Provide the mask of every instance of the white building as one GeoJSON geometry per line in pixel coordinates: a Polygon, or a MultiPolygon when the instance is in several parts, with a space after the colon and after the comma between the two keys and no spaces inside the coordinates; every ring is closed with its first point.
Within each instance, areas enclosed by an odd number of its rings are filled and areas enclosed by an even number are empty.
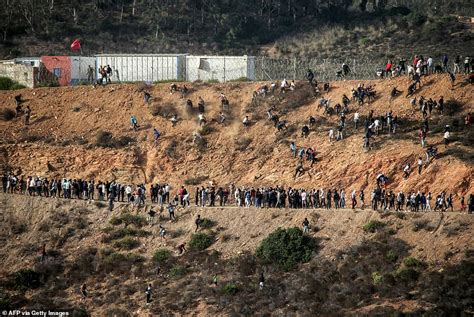
{"type": "Polygon", "coordinates": [[[255,56],[186,56],[186,81],[193,81],[199,80],[203,81],[216,80],[220,82],[223,82],[245,78],[251,80],[255,80],[255,56]]]}
{"type": "Polygon", "coordinates": [[[185,55],[181,54],[100,54],[96,56],[96,68],[98,72],[99,67],[110,65],[113,71],[112,80],[122,82],[133,82],[138,81],[151,82],[173,80],[185,80],[185,55]]]}

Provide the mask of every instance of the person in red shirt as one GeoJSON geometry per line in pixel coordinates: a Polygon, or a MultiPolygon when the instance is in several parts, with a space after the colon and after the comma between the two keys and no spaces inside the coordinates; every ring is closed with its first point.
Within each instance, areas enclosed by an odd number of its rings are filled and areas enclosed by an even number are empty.
{"type": "Polygon", "coordinates": [[[386,69],[385,69],[387,76],[391,75],[393,65],[391,61],[388,61],[386,65],[386,69]]]}
{"type": "Polygon", "coordinates": [[[472,122],[472,118],[470,113],[469,113],[465,116],[464,120],[466,129],[467,128],[469,128],[471,126],[472,122]]]}

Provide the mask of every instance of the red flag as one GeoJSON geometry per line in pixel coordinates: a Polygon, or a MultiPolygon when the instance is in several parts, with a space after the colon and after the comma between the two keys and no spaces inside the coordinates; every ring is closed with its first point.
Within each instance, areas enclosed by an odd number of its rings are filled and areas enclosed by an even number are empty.
{"type": "Polygon", "coordinates": [[[76,51],[81,49],[81,45],[79,39],[76,39],[72,42],[71,47],[70,45],[72,51],[76,51]]]}

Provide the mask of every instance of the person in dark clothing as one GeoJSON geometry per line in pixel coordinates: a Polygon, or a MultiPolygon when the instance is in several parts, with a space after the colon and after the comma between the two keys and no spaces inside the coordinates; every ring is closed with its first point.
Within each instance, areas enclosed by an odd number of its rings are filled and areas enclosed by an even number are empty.
{"type": "Polygon", "coordinates": [[[200,215],[199,213],[195,221],[196,227],[195,232],[197,232],[201,224],[202,220],[200,215]]]}
{"type": "Polygon", "coordinates": [[[306,76],[307,79],[310,85],[314,84],[313,83],[314,77],[315,77],[313,71],[310,69],[308,69],[306,76]]]}
{"type": "Polygon", "coordinates": [[[260,290],[263,290],[265,280],[263,272],[261,272],[259,279],[259,286],[260,290]]]}
{"type": "Polygon", "coordinates": [[[87,286],[84,282],[81,287],[80,290],[82,296],[82,300],[83,299],[87,298],[87,286]]]}
{"type": "Polygon", "coordinates": [[[151,282],[146,289],[145,293],[146,295],[146,304],[150,304],[151,303],[151,299],[152,291],[151,282]]]}
{"type": "Polygon", "coordinates": [[[309,222],[307,218],[304,218],[304,220],[302,224],[303,224],[303,233],[309,233],[309,222]]]}

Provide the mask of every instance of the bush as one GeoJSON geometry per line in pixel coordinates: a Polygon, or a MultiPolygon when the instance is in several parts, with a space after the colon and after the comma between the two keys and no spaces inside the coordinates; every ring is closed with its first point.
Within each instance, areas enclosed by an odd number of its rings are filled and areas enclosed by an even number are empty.
{"type": "Polygon", "coordinates": [[[160,249],[156,251],[153,256],[153,261],[154,261],[158,263],[163,263],[167,261],[171,256],[171,251],[170,251],[167,249],[160,249]]]}
{"type": "Polygon", "coordinates": [[[208,229],[214,227],[216,224],[216,222],[212,220],[206,218],[202,218],[202,220],[200,226],[205,229],[208,229]]]}
{"type": "Polygon", "coordinates": [[[48,80],[40,82],[37,86],[40,87],[59,87],[59,82],[57,80],[53,79],[54,80],[48,80]]]}
{"type": "Polygon", "coordinates": [[[127,236],[125,237],[120,239],[114,242],[113,246],[120,249],[130,250],[135,248],[139,246],[140,244],[138,240],[134,239],[132,238],[134,237],[127,236]]]}
{"type": "Polygon", "coordinates": [[[224,294],[231,295],[235,295],[239,290],[237,286],[234,283],[230,282],[228,283],[222,287],[222,291],[224,294]]]}
{"type": "Polygon", "coordinates": [[[408,268],[422,268],[424,265],[425,264],[421,261],[413,257],[408,257],[403,260],[403,264],[408,268]]]}
{"type": "Polygon", "coordinates": [[[189,243],[190,249],[196,251],[200,251],[204,250],[213,244],[213,237],[205,233],[195,233],[197,234],[193,234],[189,243]]]}
{"type": "Polygon", "coordinates": [[[40,278],[40,274],[37,272],[31,269],[21,269],[13,274],[13,287],[20,290],[33,289],[37,288],[41,286],[40,278]]]}
{"type": "Polygon", "coordinates": [[[205,175],[201,176],[198,176],[186,179],[184,182],[185,185],[198,185],[204,182],[209,179],[209,176],[205,175]]]}
{"type": "Polygon", "coordinates": [[[417,280],[419,276],[419,272],[416,270],[412,268],[400,268],[395,272],[394,276],[397,280],[398,279],[405,281],[412,281],[417,280]]]}
{"type": "Polygon", "coordinates": [[[387,252],[386,256],[387,260],[391,261],[392,262],[396,262],[398,258],[398,256],[396,252],[392,250],[391,250],[387,252]]]}
{"type": "Polygon", "coordinates": [[[145,218],[141,216],[137,215],[133,215],[129,213],[124,213],[117,217],[113,217],[110,221],[111,224],[117,226],[115,225],[119,225],[123,224],[126,227],[132,224],[138,227],[142,227],[143,226],[147,223],[145,218]]]}
{"type": "Polygon", "coordinates": [[[215,129],[208,125],[205,125],[201,127],[201,129],[200,133],[202,136],[207,135],[215,131],[215,129]]]}
{"type": "Polygon", "coordinates": [[[376,220],[372,220],[363,226],[363,230],[366,232],[370,232],[373,233],[379,230],[380,229],[384,228],[386,224],[382,222],[376,220]]]}
{"type": "Polygon", "coordinates": [[[132,228],[127,227],[125,228],[120,228],[116,230],[112,227],[107,227],[103,229],[103,232],[107,234],[103,239],[103,242],[109,242],[115,240],[121,239],[127,236],[136,237],[144,237],[150,235],[150,232],[143,230],[132,228]]]}
{"type": "Polygon", "coordinates": [[[416,232],[423,229],[427,231],[431,231],[435,229],[436,228],[432,225],[431,225],[429,220],[425,219],[418,219],[420,220],[416,220],[413,222],[413,226],[412,230],[416,232]]]}
{"type": "Polygon", "coordinates": [[[378,272],[373,272],[372,275],[372,280],[374,285],[376,286],[382,283],[383,279],[383,276],[378,272]]]}
{"type": "Polygon", "coordinates": [[[2,108],[0,115],[3,121],[9,121],[15,118],[16,116],[16,112],[14,110],[7,108],[3,109],[2,108]]]}
{"type": "Polygon", "coordinates": [[[26,86],[22,85],[17,82],[12,80],[12,79],[5,77],[0,77],[0,90],[13,90],[26,88],[26,86]]]}
{"type": "Polygon", "coordinates": [[[170,277],[176,279],[181,277],[185,275],[186,275],[187,271],[188,270],[184,267],[179,265],[175,265],[170,269],[169,274],[170,277]]]}
{"type": "Polygon", "coordinates": [[[288,271],[296,267],[297,263],[303,263],[309,261],[312,255],[315,244],[313,239],[306,235],[303,235],[302,229],[296,228],[283,229],[279,228],[273,232],[265,239],[261,243],[256,252],[256,256],[261,259],[264,263],[269,264],[273,263],[277,265],[282,269],[288,271]]]}

